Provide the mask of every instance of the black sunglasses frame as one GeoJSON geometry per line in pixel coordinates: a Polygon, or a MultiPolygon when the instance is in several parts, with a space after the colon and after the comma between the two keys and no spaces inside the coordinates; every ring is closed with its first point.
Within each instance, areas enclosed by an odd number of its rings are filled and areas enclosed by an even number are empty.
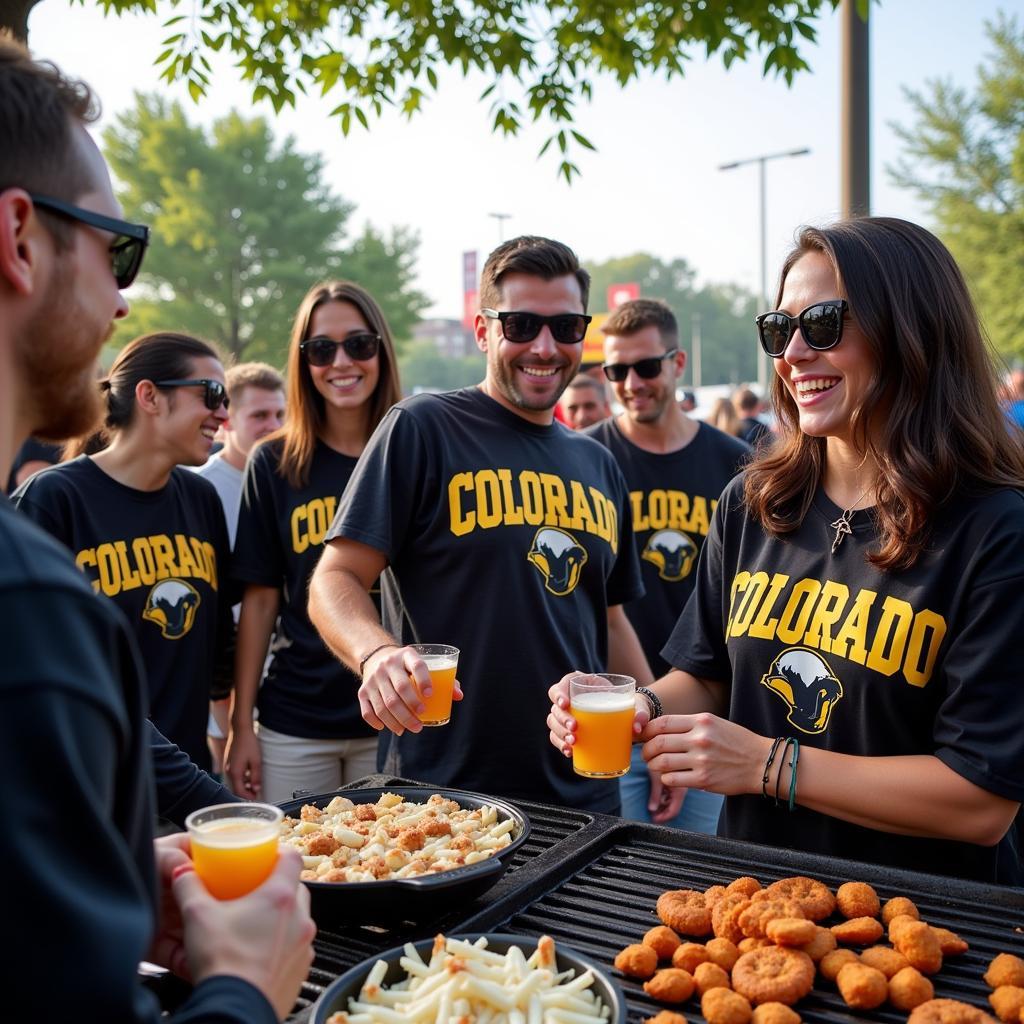
{"type": "Polygon", "coordinates": [[[661,355],[642,359],[630,364],[623,363],[605,364],[601,367],[608,380],[614,383],[620,383],[626,381],[630,370],[634,370],[641,378],[650,380],[658,377],[662,371],[664,361],[678,352],[678,348],[673,348],[661,355]]]}
{"type": "Polygon", "coordinates": [[[227,410],[230,404],[225,385],[221,382],[211,378],[202,378],[198,379],[174,379],[164,380],[153,382],[157,388],[175,388],[189,386],[204,386],[203,402],[210,411],[217,411],[222,405],[227,410]]]}
{"type": "Polygon", "coordinates": [[[327,337],[316,337],[302,341],[299,350],[310,365],[321,367],[332,365],[337,355],[337,351],[340,346],[351,360],[362,362],[369,361],[379,353],[382,340],[381,335],[368,331],[363,331],[351,335],[339,342],[327,337]],[[319,349],[324,352],[328,343],[330,347],[330,359],[324,360],[319,356],[314,357],[313,353],[319,349]],[[372,339],[372,343],[366,342],[365,339],[372,339]],[[366,355],[367,348],[372,348],[366,355]],[[363,348],[364,341],[368,347],[363,348]]]}
{"type": "Polygon", "coordinates": [[[769,311],[755,317],[760,345],[769,357],[778,358],[782,356],[793,336],[795,329],[799,327],[804,341],[813,351],[827,351],[837,346],[842,338],[844,321],[849,305],[845,299],[832,299],[811,304],[794,317],[781,311],[769,311]],[[838,310],[838,321],[832,338],[832,328],[829,327],[829,339],[820,343],[813,338],[817,328],[813,325],[807,326],[804,317],[811,311],[821,307],[838,310]],[[764,325],[770,316],[786,320],[787,328],[784,342],[778,351],[774,351],[766,341],[764,325]]]}
{"type": "Polygon", "coordinates": [[[548,326],[555,341],[560,344],[581,344],[585,337],[587,328],[592,320],[592,316],[580,313],[569,313],[547,316],[529,311],[499,311],[489,308],[481,308],[481,314],[490,319],[496,319],[500,321],[505,339],[513,344],[528,344],[535,340],[545,325],[548,326]],[[530,318],[536,328],[531,334],[528,328],[518,331],[513,327],[510,335],[509,325],[517,322],[511,318],[530,318]],[[560,337],[572,329],[570,325],[578,327],[572,334],[578,333],[579,337],[560,337]],[[578,331],[579,321],[582,321],[582,332],[578,331]],[[567,328],[563,332],[562,324],[567,328]]]}
{"type": "Polygon", "coordinates": [[[29,193],[30,198],[35,206],[51,212],[112,233],[116,236],[109,249],[111,256],[111,267],[119,290],[126,289],[132,284],[140,269],[149,243],[150,227],[106,216],[48,196],[29,193]],[[118,270],[119,258],[122,253],[128,253],[128,263],[118,270]]]}

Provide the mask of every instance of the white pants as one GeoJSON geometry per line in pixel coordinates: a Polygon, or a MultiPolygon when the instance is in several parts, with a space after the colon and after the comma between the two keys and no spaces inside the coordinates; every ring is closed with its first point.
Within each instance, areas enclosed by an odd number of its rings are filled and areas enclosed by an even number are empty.
{"type": "Polygon", "coordinates": [[[341,740],[295,737],[258,725],[257,730],[261,749],[262,801],[277,803],[291,800],[295,790],[306,790],[313,794],[329,792],[376,771],[377,737],[341,740]]]}

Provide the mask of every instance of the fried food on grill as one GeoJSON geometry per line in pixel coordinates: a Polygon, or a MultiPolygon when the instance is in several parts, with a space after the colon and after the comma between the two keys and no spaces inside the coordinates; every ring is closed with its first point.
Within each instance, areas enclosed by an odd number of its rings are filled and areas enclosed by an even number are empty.
{"type": "Polygon", "coordinates": [[[996,988],[989,996],[989,1001],[998,1018],[1007,1024],[1017,1024],[1024,1012],[1024,988],[1014,985],[1005,985],[996,988]]]}
{"type": "Polygon", "coordinates": [[[992,960],[984,976],[984,980],[990,987],[995,988],[1006,985],[1014,985],[1024,987],[1024,960],[1012,954],[1000,953],[992,960]]]}
{"type": "Polygon", "coordinates": [[[689,942],[681,944],[673,953],[671,958],[673,966],[686,970],[692,974],[699,965],[711,960],[711,956],[707,948],[703,944],[689,942]]]}
{"type": "MultiPolygon", "coordinates": [[[[893,944],[907,959],[910,965],[927,974],[933,974],[941,969],[943,959],[939,941],[932,928],[922,921],[912,920],[897,927],[893,936],[893,944]]],[[[894,924],[903,920],[896,917],[894,924]]]]}
{"type": "Polygon", "coordinates": [[[776,946],[771,946],[754,950],[741,956],[733,968],[732,977],[733,988],[753,1004],[777,1001],[790,1006],[806,995],[812,988],[815,971],[814,964],[807,955],[794,950],[776,946]]]}
{"type": "Polygon", "coordinates": [[[730,976],[722,967],[710,962],[706,962],[697,966],[694,977],[698,994],[702,996],[707,991],[716,987],[731,988],[730,976]]]}
{"type": "Polygon", "coordinates": [[[820,963],[823,957],[837,948],[837,941],[830,929],[817,924],[815,936],[809,942],[797,948],[806,954],[816,963],[820,963]]]}
{"type": "Polygon", "coordinates": [[[888,926],[894,917],[903,915],[918,919],[920,915],[916,905],[908,897],[894,897],[884,904],[881,914],[883,924],[888,926]]]}
{"type": "Polygon", "coordinates": [[[705,948],[709,955],[709,960],[721,967],[727,972],[731,971],[740,954],[735,944],[728,939],[715,937],[707,941],[705,948]]]}
{"type": "Polygon", "coordinates": [[[706,904],[709,908],[713,908],[716,903],[726,894],[726,887],[722,885],[714,885],[705,890],[705,896],[706,904]]]}
{"type": "Polygon", "coordinates": [[[711,909],[707,906],[704,893],[695,890],[681,889],[662,893],[657,902],[656,911],[661,921],[679,934],[699,937],[707,935],[712,931],[711,916],[711,909]]]}
{"type": "Polygon", "coordinates": [[[837,908],[842,915],[849,919],[863,917],[878,917],[881,907],[879,898],[873,887],[866,883],[860,882],[848,882],[840,885],[835,894],[837,908]]]}
{"type": "Polygon", "coordinates": [[[671,960],[673,955],[680,946],[681,940],[671,928],[662,925],[651,928],[643,937],[642,944],[647,945],[654,950],[659,960],[671,960]]]}
{"type": "Polygon", "coordinates": [[[908,1024],[996,1024],[995,1018],[970,1004],[950,999],[933,999],[921,1004],[912,1011],[908,1019],[908,1024]]]}
{"type": "Polygon", "coordinates": [[[749,897],[762,889],[761,882],[750,876],[742,876],[734,880],[726,886],[726,892],[731,893],[738,892],[749,897]]]}
{"type": "Polygon", "coordinates": [[[801,903],[793,899],[778,898],[753,901],[741,911],[738,918],[739,927],[746,937],[759,938],[766,938],[766,928],[770,921],[779,918],[798,918],[806,917],[801,903]]]}
{"type": "Polygon", "coordinates": [[[776,1002],[767,1002],[755,1007],[752,1014],[751,1024],[801,1024],[801,1016],[790,1007],[784,1004],[776,1002]]]}
{"type": "Polygon", "coordinates": [[[840,970],[846,964],[858,962],[859,958],[851,949],[835,949],[823,957],[818,965],[818,969],[824,978],[834,982],[840,970]]]}
{"type": "Polygon", "coordinates": [[[836,983],[840,993],[847,1005],[857,1009],[872,1009],[881,1005],[888,997],[888,982],[883,972],[859,962],[843,964],[836,978],[836,983]]]}
{"type": "Polygon", "coordinates": [[[652,1017],[646,1018],[644,1024],[688,1024],[686,1018],[681,1014],[672,1011],[662,1010],[652,1017]]]}
{"type": "Polygon", "coordinates": [[[833,926],[831,930],[838,942],[849,945],[867,945],[875,942],[884,934],[884,929],[881,923],[874,917],[856,917],[833,926]]]}
{"type": "Polygon", "coordinates": [[[727,988],[713,988],[704,993],[701,999],[701,1011],[708,1024],[748,1024],[752,1015],[751,1004],[745,997],[727,988]]]}
{"type": "Polygon", "coordinates": [[[677,968],[667,968],[658,971],[647,981],[643,985],[644,991],[654,998],[662,1002],[673,1003],[683,1003],[694,993],[695,983],[693,976],[685,970],[677,968]]]}
{"type": "Polygon", "coordinates": [[[712,928],[716,937],[725,938],[737,945],[744,938],[744,934],[739,925],[739,916],[750,904],[749,898],[740,893],[727,893],[718,900],[712,909],[712,928]]]}
{"type": "Polygon", "coordinates": [[[754,950],[775,945],[770,939],[766,938],[745,937],[741,939],[737,946],[738,951],[741,955],[754,950]]]}
{"type": "Polygon", "coordinates": [[[889,991],[888,996],[889,1002],[899,1010],[909,1011],[934,998],[934,987],[931,981],[914,968],[908,966],[899,971],[889,979],[888,987],[889,991]]]}
{"type": "Polygon", "coordinates": [[[803,918],[775,918],[768,922],[765,929],[766,937],[778,945],[796,947],[801,947],[812,941],[816,935],[818,926],[813,922],[803,918]]]}
{"type": "Polygon", "coordinates": [[[643,979],[650,978],[655,973],[658,963],[658,956],[651,947],[641,944],[630,944],[617,954],[614,961],[614,967],[627,976],[643,979]]]}
{"type": "Polygon", "coordinates": [[[802,876],[796,876],[776,881],[762,891],[774,898],[778,897],[795,900],[800,904],[805,917],[816,922],[824,919],[835,911],[835,898],[829,889],[822,882],[802,876]]]}
{"type": "Polygon", "coordinates": [[[862,963],[880,970],[890,980],[895,974],[909,966],[906,957],[898,951],[886,946],[873,946],[861,952],[860,959],[862,963]]]}
{"type": "Polygon", "coordinates": [[[934,932],[939,941],[940,947],[944,957],[962,954],[968,950],[969,944],[954,932],[948,929],[940,927],[932,926],[934,932]]]}

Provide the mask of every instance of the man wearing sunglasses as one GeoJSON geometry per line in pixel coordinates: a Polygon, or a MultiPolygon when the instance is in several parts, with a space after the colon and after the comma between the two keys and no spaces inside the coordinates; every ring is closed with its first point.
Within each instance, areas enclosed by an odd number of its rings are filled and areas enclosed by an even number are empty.
{"type": "MultiPolygon", "coordinates": [[[[676,388],[685,366],[685,352],[680,351],[676,316],[664,302],[640,299],[621,304],[601,327],[605,335],[604,372],[625,412],[586,431],[610,450],[623,471],[630,491],[634,543],[641,559],[645,594],[625,607],[651,666],[659,677],[669,669],[660,654],[693,587],[697,559],[720,493],[750,453],[749,445],[685,415],[676,400],[676,388]]],[[[663,790],[659,777],[650,777],[639,746],[634,747],[632,771],[620,782],[624,816],[710,833],[715,831],[722,797],[701,791],[663,790]]]]}
{"type": "Polygon", "coordinates": [[[641,593],[625,481],[608,452],[591,440],[553,421],[553,407],[578,370],[589,317],[585,313],[590,278],[567,246],[545,238],[523,237],[506,242],[490,255],[482,272],[475,340],[488,359],[483,384],[447,394],[418,396],[397,404],[378,427],[347,486],[311,585],[310,615],[327,643],[362,679],[358,697],[364,719],[384,733],[380,763],[387,770],[439,784],[614,813],[619,807],[617,784],[575,776],[566,760],[550,756],[536,722],[547,710],[546,688],[567,666],[635,675],[641,683],[652,677],[622,606],[641,593]],[[460,648],[458,701],[446,727],[423,729],[417,715],[420,687],[430,686],[426,665],[407,645],[416,642],[446,643],[460,648]],[[384,625],[366,593],[380,575],[384,625]]]}
{"type": "MultiPolygon", "coordinates": [[[[313,926],[297,889],[298,858],[283,859],[264,888],[229,905],[216,902],[195,878],[183,839],[153,840],[153,744],[160,741],[146,719],[145,673],[125,619],[108,599],[96,595],[65,549],[0,496],[0,769],[0,818],[5,822],[0,857],[11,880],[4,902],[10,940],[4,968],[19,982],[4,995],[10,1019],[37,1018],[42,1000],[48,1016],[133,1022],[162,1019],[156,1002],[137,980],[137,965],[144,957],[190,977],[196,986],[180,1009],[180,1019],[271,1023],[288,1013],[310,961],[313,926]],[[55,924],[61,930],[60,980],[56,985],[52,958],[40,953],[52,944],[55,924]],[[71,868],[53,870],[55,850],[71,868]]],[[[0,38],[0,479],[6,479],[18,447],[30,434],[62,440],[91,428],[99,411],[94,364],[114,321],[129,311],[120,289],[128,286],[141,261],[146,229],[121,221],[104,160],[84,127],[96,115],[90,91],[49,65],[34,62],[20,46],[0,38]]],[[[158,755],[173,770],[181,765],[181,752],[164,741],[158,755]]]]}

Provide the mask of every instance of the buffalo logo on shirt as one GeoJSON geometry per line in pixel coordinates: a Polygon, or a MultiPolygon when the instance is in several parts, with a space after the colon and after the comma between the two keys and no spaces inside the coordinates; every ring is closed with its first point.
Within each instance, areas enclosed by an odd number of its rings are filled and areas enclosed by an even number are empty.
{"type": "Polygon", "coordinates": [[[163,638],[175,640],[184,637],[192,628],[201,599],[197,590],[190,584],[182,580],[173,578],[161,581],[150,590],[142,616],[146,620],[159,625],[163,638]]]}
{"type": "Polygon", "coordinates": [[[556,528],[543,528],[537,531],[526,559],[544,576],[546,589],[557,596],[564,596],[572,592],[578,584],[582,569],[588,558],[587,550],[570,534],[556,528]]]}
{"type": "Polygon", "coordinates": [[[816,653],[806,648],[796,647],[786,650],[773,662],[768,672],[761,678],[761,683],[782,699],[790,709],[786,719],[803,733],[818,734],[826,729],[834,706],[843,696],[843,685],[822,658],[816,653]]]}
{"type": "Polygon", "coordinates": [[[657,568],[659,578],[669,582],[677,582],[687,577],[691,572],[698,552],[696,546],[689,536],[682,532],[670,529],[663,529],[651,534],[641,554],[642,559],[652,564],[657,568]]]}

